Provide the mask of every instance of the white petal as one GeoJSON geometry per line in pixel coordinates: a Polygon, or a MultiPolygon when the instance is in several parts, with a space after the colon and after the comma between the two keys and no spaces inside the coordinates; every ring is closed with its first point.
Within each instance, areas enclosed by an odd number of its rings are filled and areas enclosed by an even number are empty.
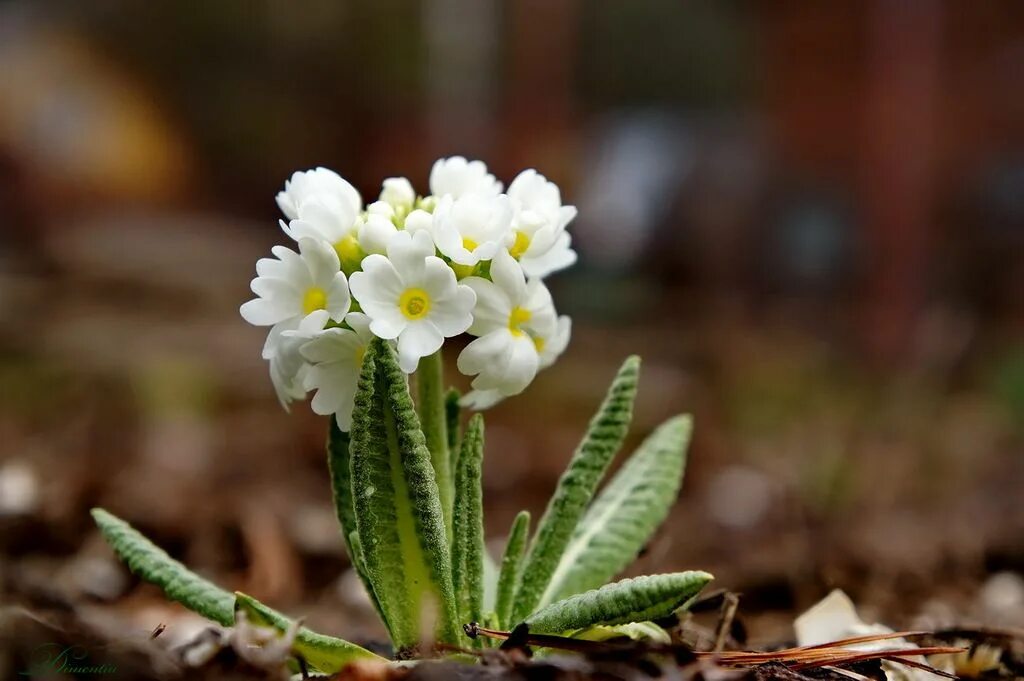
{"type": "Polygon", "coordinates": [[[491,276],[493,281],[505,291],[513,305],[521,305],[525,302],[526,294],[526,283],[523,269],[520,265],[506,250],[502,250],[493,258],[491,266],[491,276]]]}
{"type": "Polygon", "coordinates": [[[303,344],[299,350],[306,360],[315,363],[338,361],[350,346],[354,344],[359,344],[359,340],[353,331],[334,327],[326,330],[316,338],[303,344]]]}
{"type": "Polygon", "coordinates": [[[387,249],[388,259],[392,262],[402,281],[414,281],[420,279],[424,266],[424,261],[427,256],[434,255],[435,251],[433,241],[430,235],[422,231],[417,231],[414,235],[404,230],[395,234],[389,242],[387,249]]]}
{"type": "Polygon", "coordinates": [[[290,219],[294,219],[298,217],[298,211],[293,199],[285,190],[277,194],[275,198],[277,204],[286,217],[290,219]]]}
{"type": "Polygon", "coordinates": [[[394,206],[411,206],[415,200],[416,196],[415,191],[407,178],[403,177],[388,178],[383,181],[380,199],[394,206]]]}
{"type": "Polygon", "coordinates": [[[399,231],[389,218],[382,215],[370,213],[359,229],[358,238],[360,246],[367,254],[386,254],[388,241],[399,231]]]}
{"type": "Polygon", "coordinates": [[[295,310],[299,309],[301,302],[301,294],[298,288],[289,281],[285,279],[266,277],[258,277],[250,282],[250,289],[259,297],[274,300],[295,310]]]}
{"type": "Polygon", "coordinates": [[[373,335],[369,328],[370,324],[370,319],[366,314],[358,312],[351,312],[345,318],[345,323],[349,325],[356,334],[363,344],[367,344],[373,339],[373,335]]]}
{"type": "Polygon", "coordinates": [[[419,231],[424,231],[433,234],[434,216],[426,211],[421,209],[417,209],[409,213],[405,220],[404,225],[405,229],[411,233],[419,231]]]}
{"type": "Polygon", "coordinates": [[[395,214],[394,206],[384,201],[379,200],[372,203],[367,206],[367,214],[375,214],[388,219],[389,221],[395,214]]]}
{"type": "Polygon", "coordinates": [[[329,289],[336,274],[340,272],[340,264],[337,253],[328,242],[309,238],[304,238],[299,241],[300,253],[308,268],[313,284],[325,290],[329,289]]]}
{"type": "Polygon", "coordinates": [[[577,254],[570,247],[571,239],[568,232],[562,232],[558,237],[554,246],[542,256],[534,258],[526,254],[521,258],[520,263],[524,271],[530,276],[545,277],[552,273],[570,266],[576,262],[577,254]]]}
{"type": "Polygon", "coordinates": [[[362,263],[362,271],[354,272],[349,279],[349,286],[352,294],[364,310],[372,317],[376,314],[370,308],[378,309],[382,306],[394,307],[405,288],[401,278],[396,271],[390,260],[384,256],[375,254],[366,257],[362,263]]]}
{"type": "Polygon", "coordinates": [[[512,336],[507,330],[499,330],[478,338],[467,345],[460,354],[457,360],[457,366],[460,372],[468,376],[476,375],[495,365],[496,361],[501,361],[509,353],[512,336]]]}
{"type": "MultiPolygon", "coordinates": [[[[261,258],[257,261],[256,268],[258,277],[287,278],[287,266],[281,260],[274,258],[261,258]]],[[[281,223],[284,226],[283,220],[281,223]]]]}
{"type": "Polygon", "coordinates": [[[323,330],[330,317],[329,311],[320,309],[322,310],[315,310],[307,315],[301,320],[297,331],[294,336],[307,338],[311,337],[319,331],[323,330]]]}
{"type": "Polygon", "coordinates": [[[567,226],[577,215],[577,207],[570,205],[566,206],[562,206],[559,210],[559,217],[558,228],[564,230],[567,226]]]}
{"type": "Polygon", "coordinates": [[[295,315],[295,312],[271,300],[259,298],[246,302],[239,309],[241,316],[250,324],[257,326],[271,326],[284,321],[295,315]]]}
{"type": "Polygon", "coordinates": [[[476,294],[471,288],[464,286],[458,286],[452,294],[441,300],[431,309],[428,319],[435,324],[440,332],[447,337],[455,336],[465,332],[473,322],[473,316],[472,312],[476,299],[476,294]]]}
{"type": "Polygon", "coordinates": [[[498,329],[507,327],[512,305],[507,294],[495,283],[479,277],[469,277],[463,280],[460,284],[471,288],[476,295],[476,302],[473,312],[473,322],[468,330],[471,335],[481,336],[498,329]]]}
{"type": "Polygon", "coordinates": [[[443,260],[434,256],[430,256],[425,259],[422,277],[415,281],[407,280],[411,284],[419,287],[425,290],[432,300],[441,300],[455,294],[457,282],[454,272],[443,260]]]}
{"type": "Polygon", "coordinates": [[[539,367],[539,357],[533,341],[525,334],[520,334],[512,337],[510,351],[505,355],[503,363],[482,372],[472,383],[473,387],[479,389],[496,389],[506,396],[514,395],[523,391],[535,377],[539,367]]]}
{"type": "Polygon", "coordinates": [[[457,198],[468,194],[480,194],[488,196],[495,196],[501,193],[502,186],[487,170],[486,165],[479,161],[470,162],[462,156],[456,156],[436,161],[431,170],[429,182],[432,194],[440,197],[446,194],[450,194],[457,198]]]}
{"type": "Polygon", "coordinates": [[[368,329],[376,336],[388,340],[392,340],[398,337],[408,327],[408,321],[396,307],[392,309],[372,318],[368,329]]]}
{"type": "Polygon", "coordinates": [[[459,264],[470,265],[476,264],[471,253],[464,247],[462,236],[451,221],[446,220],[435,224],[433,235],[439,251],[446,256],[459,264]]]}
{"type": "Polygon", "coordinates": [[[543,369],[552,365],[565,350],[569,342],[571,335],[571,319],[564,315],[558,318],[555,332],[551,337],[546,339],[540,357],[540,363],[539,368],[543,369]]]}
{"type": "Polygon", "coordinates": [[[321,167],[312,170],[295,172],[285,186],[283,194],[287,197],[284,203],[292,207],[296,214],[290,214],[282,203],[280,193],[278,202],[287,216],[294,219],[310,199],[329,200],[347,203],[357,212],[362,209],[362,199],[353,186],[334,171],[321,167]]]}
{"type": "Polygon", "coordinates": [[[488,409],[494,406],[503,400],[504,396],[497,390],[472,390],[460,398],[459,402],[460,406],[477,411],[488,409]]]}
{"type": "Polygon", "coordinates": [[[331,319],[339,322],[344,319],[351,305],[351,298],[348,283],[344,273],[339,271],[334,276],[327,294],[327,310],[330,314],[331,319]]]}
{"type": "Polygon", "coordinates": [[[400,368],[407,374],[412,373],[416,368],[420,358],[431,354],[437,351],[443,343],[444,338],[435,326],[428,320],[421,320],[408,325],[398,338],[398,351],[400,368]]]}

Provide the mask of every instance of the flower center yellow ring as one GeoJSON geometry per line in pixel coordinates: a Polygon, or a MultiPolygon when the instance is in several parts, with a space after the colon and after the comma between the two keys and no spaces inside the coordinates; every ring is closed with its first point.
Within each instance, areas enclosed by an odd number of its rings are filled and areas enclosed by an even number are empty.
{"type": "Polygon", "coordinates": [[[420,288],[409,288],[402,293],[399,300],[399,308],[404,316],[410,320],[416,320],[425,317],[428,313],[431,307],[431,303],[430,298],[426,291],[420,288]]]}
{"type": "Polygon", "coordinates": [[[314,286],[308,289],[304,294],[302,303],[304,312],[307,315],[317,310],[326,309],[327,301],[327,297],[326,293],[322,288],[314,286]]]}
{"type": "Polygon", "coordinates": [[[532,313],[528,310],[522,307],[517,306],[512,309],[508,319],[508,327],[514,336],[519,336],[523,333],[521,326],[529,322],[532,317],[532,313]]]}

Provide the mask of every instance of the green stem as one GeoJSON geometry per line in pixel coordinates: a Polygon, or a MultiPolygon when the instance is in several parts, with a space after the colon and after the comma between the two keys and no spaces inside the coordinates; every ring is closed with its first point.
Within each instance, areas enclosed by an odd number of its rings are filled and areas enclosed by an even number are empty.
{"type": "Polygon", "coordinates": [[[446,533],[450,546],[453,539],[452,526],[452,518],[454,502],[454,482],[451,469],[444,379],[443,352],[439,350],[433,354],[421,359],[416,373],[417,393],[417,405],[422,429],[424,434],[434,470],[442,508],[446,533]]]}

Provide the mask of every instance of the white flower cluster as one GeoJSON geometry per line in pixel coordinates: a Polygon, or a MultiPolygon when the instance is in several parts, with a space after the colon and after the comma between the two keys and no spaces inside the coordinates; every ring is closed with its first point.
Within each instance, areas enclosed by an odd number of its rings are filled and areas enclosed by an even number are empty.
{"type": "Polygon", "coordinates": [[[533,169],[519,173],[506,192],[482,162],[456,156],[436,161],[429,176],[430,195],[418,196],[407,178],[386,179],[378,200],[366,206],[354,186],[327,168],[294,173],[276,199],[287,220],[279,222],[285,234],[296,242],[298,251],[280,245],[272,249],[273,258],[259,259],[251,289],[257,297],[241,306],[240,313],[251,324],[271,327],[262,354],[269,363],[271,379],[283,406],[316,390],[311,405],[317,414],[334,414],[341,430],[349,430],[357,380],[365,347],[375,336],[395,343],[403,372],[413,373],[420,359],[441,349],[445,339],[467,332],[476,338],[458,355],[458,370],[472,378],[473,390],[463,397],[463,405],[480,410],[525,390],[538,371],[551,365],[568,345],[570,318],[558,315],[543,278],[576,262],[567,225],[576,215],[575,207],[562,205],[559,188],[533,169]]]}

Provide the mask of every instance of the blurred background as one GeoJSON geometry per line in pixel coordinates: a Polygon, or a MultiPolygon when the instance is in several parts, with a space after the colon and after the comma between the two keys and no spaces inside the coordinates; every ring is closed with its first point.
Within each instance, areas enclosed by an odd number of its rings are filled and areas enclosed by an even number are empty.
{"type": "Polygon", "coordinates": [[[0,9],[0,601],[72,617],[104,631],[147,631],[164,622],[171,640],[183,640],[203,624],[130,578],[99,539],[86,511],[99,504],[128,519],[198,571],[308,620],[317,629],[364,639],[383,638],[348,566],[332,512],[323,448],[327,421],[298,404],[289,416],[277,405],[260,353],[264,333],[239,318],[256,259],[283,241],[273,197],[293,171],[324,164],[374,198],[384,177],[407,174],[422,193],[434,158],[457,153],[484,160],[505,183],[526,166],[545,173],[581,211],[571,229],[581,262],[550,281],[559,309],[575,319],[568,353],[524,394],[489,412],[485,491],[488,534],[499,542],[519,508],[539,513],[619,362],[634,351],[645,358],[643,381],[630,447],[670,414],[694,412],[697,426],[681,500],[635,570],[708,569],[721,587],[739,591],[752,643],[785,640],[792,616],[835,587],[847,589],[867,614],[895,625],[970,621],[1024,625],[1024,57],[1024,3],[852,0],[833,2],[498,0],[136,2],[8,1],[0,9]]]}

